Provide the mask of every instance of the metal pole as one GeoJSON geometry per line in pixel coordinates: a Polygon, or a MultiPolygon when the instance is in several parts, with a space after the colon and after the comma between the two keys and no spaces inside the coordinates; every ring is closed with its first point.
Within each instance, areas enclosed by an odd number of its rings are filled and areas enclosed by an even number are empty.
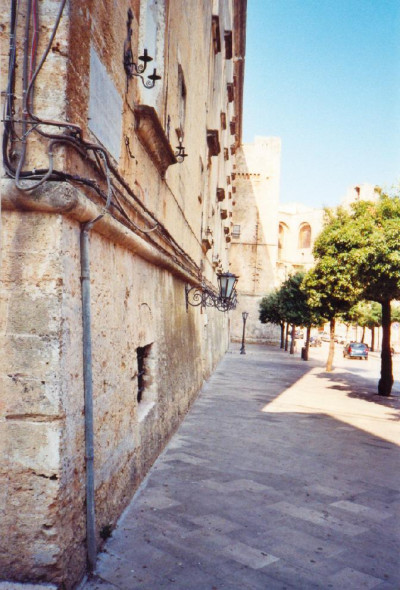
{"type": "Polygon", "coordinates": [[[91,310],[90,309],[90,266],[89,243],[89,232],[92,226],[92,223],[82,225],[81,234],[81,279],[82,301],[83,347],[83,370],[84,392],[85,438],[86,485],[86,519],[87,553],[89,571],[93,572],[95,567],[96,559],[96,537],[95,514],[94,483],[94,436],[92,366],[91,310]]]}
{"type": "Polygon", "coordinates": [[[245,349],[245,328],[247,317],[247,313],[245,312],[244,311],[242,315],[243,319],[243,330],[242,339],[242,343],[240,351],[240,354],[246,354],[245,349]]]}

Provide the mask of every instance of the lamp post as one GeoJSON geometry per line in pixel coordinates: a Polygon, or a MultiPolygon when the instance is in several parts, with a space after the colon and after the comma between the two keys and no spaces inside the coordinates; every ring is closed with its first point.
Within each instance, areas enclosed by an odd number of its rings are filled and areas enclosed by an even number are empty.
{"type": "Polygon", "coordinates": [[[227,272],[228,273],[219,273],[217,276],[219,287],[219,291],[218,293],[208,288],[204,283],[203,285],[190,288],[187,284],[185,288],[186,306],[186,310],[188,310],[188,306],[214,307],[220,311],[226,312],[235,309],[237,304],[237,295],[235,287],[239,277],[231,273],[227,272]]]}
{"type": "Polygon", "coordinates": [[[249,313],[244,311],[243,313],[242,311],[243,325],[242,344],[240,351],[240,354],[246,354],[245,349],[245,331],[246,321],[248,317],[249,313]]]}

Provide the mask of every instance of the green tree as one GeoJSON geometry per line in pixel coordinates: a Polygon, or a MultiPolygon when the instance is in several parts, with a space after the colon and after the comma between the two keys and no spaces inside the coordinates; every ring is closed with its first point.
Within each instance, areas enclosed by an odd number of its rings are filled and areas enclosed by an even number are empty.
{"type": "Polygon", "coordinates": [[[328,223],[317,240],[314,252],[317,260],[316,267],[311,273],[310,285],[314,290],[312,300],[318,305],[326,305],[329,312],[329,319],[336,317],[342,311],[347,311],[356,300],[364,299],[380,303],[382,310],[382,332],[381,375],[378,386],[379,395],[390,395],[393,383],[392,362],[390,346],[391,302],[400,298],[400,195],[389,196],[383,193],[377,201],[361,201],[352,205],[351,212],[340,208],[335,212],[328,212],[328,223]],[[317,292],[318,288],[322,289],[319,296],[317,292]],[[340,310],[343,305],[346,309],[340,310]]]}
{"type": "Polygon", "coordinates": [[[284,341],[285,321],[281,313],[279,295],[279,290],[274,290],[262,299],[259,306],[259,318],[262,323],[271,323],[275,325],[279,325],[281,330],[281,340],[280,347],[283,348],[284,346],[284,341]]]}
{"type": "Polygon", "coordinates": [[[362,285],[364,298],[378,302],[382,308],[382,337],[381,360],[381,375],[378,386],[379,395],[390,395],[393,383],[392,361],[390,340],[391,318],[391,302],[400,297],[400,197],[383,194],[377,202],[359,202],[353,206],[352,225],[354,229],[354,241],[351,247],[358,253],[357,266],[358,281],[362,285]]]}
{"type": "Polygon", "coordinates": [[[308,301],[315,314],[326,319],[330,325],[330,344],[326,368],[327,372],[332,370],[334,353],[334,341],[336,318],[348,311],[361,295],[362,290],[355,280],[353,256],[346,251],[347,243],[352,240],[349,222],[351,218],[349,213],[341,207],[335,211],[327,209],[325,213],[325,226],[315,242],[313,252],[315,260],[315,265],[307,274],[304,280],[304,287],[308,293],[308,301]]]}
{"type": "Polygon", "coordinates": [[[292,326],[291,353],[294,353],[294,334],[295,326],[299,326],[306,327],[307,331],[306,340],[306,356],[304,360],[308,360],[308,354],[311,326],[318,321],[308,302],[308,294],[303,287],[304,273],[300,272],[288,278],[282,285],[280,292],[280,305],[281,313],[285,320],[292,326]]]}

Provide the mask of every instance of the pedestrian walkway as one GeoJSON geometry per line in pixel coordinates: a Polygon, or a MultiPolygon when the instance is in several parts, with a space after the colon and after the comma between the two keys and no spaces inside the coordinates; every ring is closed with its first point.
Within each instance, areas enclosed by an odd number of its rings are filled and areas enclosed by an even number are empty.
{"type": "Polygon", "coordinates": [[[328,590],[400,590],[400,449],[398,400],[383,400],[374,395],[376,387],[369,389],[361,374],[347,378],[345,372],[326,374],[320,360],[302,361],[276,348],[246,345],[246,355],[239,355],[239,346],[233,345],[203,389],[191,410],[126,511],[98,559],[96,575],[81,587],[85,590],[252,590],[328,590]]]}

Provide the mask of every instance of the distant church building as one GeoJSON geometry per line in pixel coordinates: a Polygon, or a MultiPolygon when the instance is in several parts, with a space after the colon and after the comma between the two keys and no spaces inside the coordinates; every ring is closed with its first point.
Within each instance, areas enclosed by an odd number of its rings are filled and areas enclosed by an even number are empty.
{"type": "MultiPolygon", "coordinates": [[[[236,163],[236,191],[233,203],[232,232],[232,242],[230,252],[230,270],[241,277],[238,286],[239,305],[232,315],[232,340],[240,340],[242,336],[242,312],[246,310],[249,314],[246,325],[246,340],[250,342],[273,342],[279,340],[279,330],[271,324],[261,324],[258,318],[260,300],[267,294],[282,284],[289,276],[301,271],[307,271],[314,265],[313,250],[315,241],[323,226],[324,212],[323,208],[314,208],[295,203],[283,205],[279,204],[280,190],[280,176],[281,142],[278,137],[256,137],[254,143],[243,144],[238,151],[236,163]]],[[[376,199],[379,193],[379,188],[368,184],[350,187],[340,204],[348,208],[353,202],[376,199]]]]}
{"type": "Polygon", "coordinates": [[[276,288],[290,275],[301,270],[308,270],[313,264],[312,250],[315,238],[321,230],[324,211],[295,204],[281,206],[279,201],[281,146],[280,137],[256,137],[254,143],[241,145],[236,162],[236,189],[233,212],[232,242],[230,251],[231,271],[240,276],[239,293],[239,306],[232,315],[232,337],[235,341],[241,338],[242,330],[242,311],[249,312],[246,331],[246,340],[256,342],[270,342],[278,339],[278,334],[274,326],[260,324],[258,317],[258,308],[262,297],[276,288]]]}

